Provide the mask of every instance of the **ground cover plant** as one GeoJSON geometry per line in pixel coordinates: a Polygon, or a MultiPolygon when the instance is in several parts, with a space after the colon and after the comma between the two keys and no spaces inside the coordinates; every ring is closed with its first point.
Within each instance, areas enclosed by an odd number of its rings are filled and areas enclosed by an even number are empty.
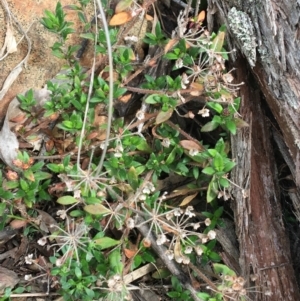
{"type": "Polygon", "coordinates": [[[57,41],[52,48],[53,54],[65,61],[66,66],[56,79],[47,83],[46,94],[42,101],[39,93],[31,89],[24,95],[18,95],[19,108],[23,111],[24,121],[14,129],[18,139],[34,147],[20,149],[11,162],[4,161],[2,167],[0,197],[1,226],[4,230],[8,223],[29,242],[24,250],[23,278],[15,288],[5,288],[1,301],[16,295],[62,296],[63,300],[129,300],[140,289],[138,280],[131,277],[145,266],[155,268],[147,285],[149,290],[155,290],[165,280],[170,289],[163,293],[166,300],[247,300],[247,281],[222,262],[216,237],[216,228],[223,227],[222,215],[225,201],[230,199],[230,172],[236,165],[230,157],[230,135],[235,135],[239,128],[247,125],[239,114],[240,99],[237,94],[239,84],[234,84],[233,70],[227,70],[225,64],[228,57],[224,44],[226,31],[225,26],[210,34],[205,28],[205,11],[190,11],[188,5],[179,12],[172,35],[167,36],[158,17],[153,1],[137,1],[123,0],[114,5],[106,1],[96,1],[96,17],[93,22],[87,19],[86,8],[90,1],[82,1],[64,8],[58,1],[55,12],[46,11],[42,23],[47,29],[57,34],[57,41]],[[79,58],[85,50],[85,44],[67,47],[68,36],[74,32],[71,22],[66,21],[65,9],[77,11],[85,32],[79,35],[92,46],[95,60],[89,70],[80,65],[79,58]],[[142,36],[131,31],[137,23],[140,32],[149,23],[142,36]],[[37,289],[42,283],[43,291],[37,289]]]}

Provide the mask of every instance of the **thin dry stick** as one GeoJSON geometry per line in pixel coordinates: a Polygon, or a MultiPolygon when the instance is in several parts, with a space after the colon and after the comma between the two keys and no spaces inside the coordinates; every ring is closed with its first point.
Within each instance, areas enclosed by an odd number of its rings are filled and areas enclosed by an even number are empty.
{"type": "Polygon", "coordinates": [[[207,278],[205,274],[200,271],[201,270],[197,268],[194,264],[190,262],[189,265],[190,268],[204,281],[213,289],[216,291],[218,291],[218,289],[214,283],[209,279],[207,278]]]}

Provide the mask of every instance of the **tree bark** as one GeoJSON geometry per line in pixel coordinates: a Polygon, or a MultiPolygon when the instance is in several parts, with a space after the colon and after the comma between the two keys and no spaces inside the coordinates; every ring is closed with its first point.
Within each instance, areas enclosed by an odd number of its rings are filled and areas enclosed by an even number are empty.
{"type": "Polygon", "coordinates": [[[250,274],[257,274],[256,290],[262,292],[250,294],[252,300],[265,300],[280,301],[284,300],[299,301],[300,297],[291,260],[289,244],[282,219],[282,213],[280,203],[280,195],[274,154],[270,139],[272,133],[261,105],[264,97],[280,129],[273,137],[289,168],[296,187],[291,197],[295,207],[300,206],[300,83],[300,45],[299,41],[300,31],[299,27],[300,7],[296,0],[284,0],[280,2],[273,0],[208,0],[208,26],[210,30],[217,24],[226,24],[229,35],[228,44],[237,49],[231,56],[237,69],[236,76],[238,82],[246,82],[240,92],[242,99],[241,115],[250,126],[239,131],[237,135],[232,139],[232,154],[238,165],[232,175],[233,181],[243,189],[235,189],[233,193],[235,200],[233,204],[235,219],[236,231],[240,245],[240,253],[239,262],[242,275],[248,279],[250,274]]]}

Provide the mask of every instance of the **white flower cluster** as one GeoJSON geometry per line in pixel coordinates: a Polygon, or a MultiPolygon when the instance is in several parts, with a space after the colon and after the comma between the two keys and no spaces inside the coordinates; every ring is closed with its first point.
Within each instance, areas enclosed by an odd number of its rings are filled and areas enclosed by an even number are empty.
{"type": "Polygon", "coordinates": [[[252,22],[250,18],[245,12],[239,11],[234,7],[232,7],[228,14],[228,18],[229,26],[232,32],[241,44],[242,50],[244,54],[248,60],[251,67],[255,67],[256,57],[256,47],[257,45],[255,36],[254,29],[252,22]]]}
{"type": "MultiPolygon", "coordinates": [[[[190,254],[194,251],[200,257],[204,251],[199,243],[205,244],[205,243],[216,238],[216,232],[213,230],[211,230],[206,234],[195,232],[200,226],[203,222],[191,223],[190,224],[189,219],[194,217],[197,215],[193,212],[194,208],[192,206],[188,206],[184,211],[182,208],[175,208],[164,215],[169,223],[164,223],[162,219],[162,223],[166,225],[165,229],[166,228],[172,229],[171,233],[173,234],[172,240],[169,244],[169,240],[164,233],[157,235],[156,244],[161,245],[168,243],[169,247],[165,254],[169,260],[175,259],[176,262],[185,264],[189,264],[190,258],[185,254],[190,254]],[[189,238],[193,236],[199,237],[197,242],[189,238]]],[[[211,220],[208,217],[204,222],[207,227],[211,224],[211,220]]]]}

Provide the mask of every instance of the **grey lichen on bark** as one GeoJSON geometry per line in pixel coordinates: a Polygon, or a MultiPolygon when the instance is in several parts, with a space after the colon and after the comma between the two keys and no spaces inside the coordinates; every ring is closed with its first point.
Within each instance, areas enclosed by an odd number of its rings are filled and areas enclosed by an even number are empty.
{"type": "Polygon", "coordinates": [[[228,14],[228,21],[230,29],[232,33],[235,37],[240,45],[241,49],[243,53],[247,59],[251,67],[255,67],[256,57],[256,46],[257,46],[254,28],[251,20],[247,13],[237,10],[236,7],[232,7],[228,14]]]}

